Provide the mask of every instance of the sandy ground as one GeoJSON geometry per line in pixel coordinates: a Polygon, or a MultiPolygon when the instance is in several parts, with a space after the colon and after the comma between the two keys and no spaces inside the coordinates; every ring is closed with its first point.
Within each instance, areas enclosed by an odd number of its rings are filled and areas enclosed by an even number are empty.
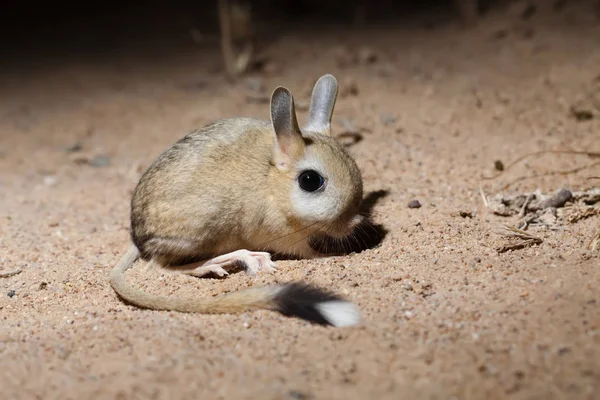
{"type": "MultiPolygon", "coordinates": [[[[525,153],[543,150],[600,150],[600,114],[592,107],[591,119],[575,119],[570,108],[600,93],[600,24],[589,2],[578,8],[568,7],[559,13],[541,11],[525,22],[516,9],[488,14],[469,34],[454,23],[431,26],[415,21],[357,31],[352,28],[310,29],[294,28],[268,45],[270,68],[232,85],[216,72],[219,62],[217,47],[201,50],[189,44],[153,52],[121,52],[110,58],[77,58],[36,68],[3,69],[0,97],[0,274],[21,268],[21,273],[0,279],[0,397],[7,399],[201,398],[304,399],[600,399],[600,256],[587,247],[600,224],[598,214],[574,223],[559,222],[551,229],[532,226],[527,231],[543,239],[541,244],[501,253],[496,250],[509,240],[495,233],[498,224],[516,224],[519,218],[496,216],[483,205],[479,184],[490,199],[497,194],[514,195],[539,190],[551,194],[563,187],[576,191],[598,187],[599,165],[571,174],[515,179],[588,165],[599,160],[574,154],[547,154],[527,159],[490,181],[480,177],[497,174],[495,160],[508,164],[525,153]],[[308,101],[313,82],[327,71],[336,75],[342,87],[334,117],[334,133],[350,129],[362,131],[364,139],[350,148],[363,172],[366,193],[388,191],[374,205],[372,219],[387,230],[379,247],[333,259],[282,261],[278,273],[259,276],[253,284],[300,279],[334,289],[359,305],[364,316],[361,326],[345,329],[323,328],[268,312],[207,316],[143,310],[120,302],[108,284],[109,270],[128,246],[129,197],[142,171],[161,151],[189,131],[218,118],[241,115],[268,118],[267,105],[250,100],[262,85],[267,94],[277,85],[288,85],[300,103],[308,101]],[[376,57],[351,58],[364,45],[376,57]],[[423,205],[419,209],[406,206],[414,198],[423,205]]],[[[137,268],[128,278],[154,293],[212,295],[248,286],[253,282],[241,272],[221,281],[169,275],[137,268]]]]}

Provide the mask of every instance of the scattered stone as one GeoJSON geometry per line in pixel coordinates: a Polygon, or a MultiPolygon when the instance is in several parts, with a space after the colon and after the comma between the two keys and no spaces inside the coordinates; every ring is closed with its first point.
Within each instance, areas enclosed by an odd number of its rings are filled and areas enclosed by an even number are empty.
{"type": "Polygon", "coordinates": [[[355,96],[359,95],[359,89],[357,83],[354,81],[352,81],[343,87],[340,93],[340,97],[355,96]]]}
{"type": "Polygon", "coordinates": [[[88,163],[90,166],[98,168],[108,166],[110,163],[110,157],[106,155],[98,155],[91,159],[88,163]]]}
{"type": "Polygon", "coordinates": [[[363,64],[371,64],[377,61],[377,54],[371,49],[367,47],[362,47],[364,48],[359,49],[356,56],[358,63],[363,64]]]}
{"type": "Polygon", "coordinates": [[[383,114],[381,115],[380,116],[380,120],[382,124],[387,126],[396,122],[398,118],[396,116],[388,114],[383,114]]]}
{"type": "Polygon", "coordinates": [[[11,298],[15,296],[16,294],[17,293],[13,290],[10,290],[7,294],[9,298],[11,298]]]}
{"type": "Polygon", "coordinates": [[[89,154],[83,153],[77,153],[70,157],[71,161],[78,165],[87,165],[98,168],[108,166],[110,163],[110,157],[106,155],[97,155],[93,157],[89,154]]]}
{"type": "Polygon", "coordinates": [[[39,284],[38,290],[46,290],[48,285],[48,283],[44,281],[39,284]]]}
{"type": "Polygon", "coordinates": [[[43,181],[46,186],[52,186],[56,185],[57,181],[57,178],[54,176],[46,176],[43,181]]]}
{"type": "Polygon", "coordinates": [[[504,171],[504,165],[501,160],[496,160],[494,163],[494,168],[499,171],[504,171]]]}
{"type": "Polygon", "coordinates": [[[567,354],[571,351],[569,347],[560,347],[562,348],[558,349],[558,352],[557,352],[559,356],[562,356],[567,354]]]}
{"type": "Polygon", "coordinates": [[[295,390],[291,390],[288,394],[288,398],[291,400],[307,400],[313,397],[308,394],[300,391],[295,390]]]}
{"type": "Polygon", "coordinates": [[[572,106],[570,112],[571,110],[571,114],[576,120],[581,122],[586,121],[592,120],[594,118],[594,114],[591,110],[586,108],[582,108],[578,106],[572,106]]]}
{"type": "Polygon", "coordinates": [[[408,204],[408,207],[412,209],[419,208],[421,207],[421,203],[417,199],[413,199],[415,200],[411,200],[408,204]]]}
{"type": "Polygon", "coordinates": [[[451,216],[454,217],[469,218],[473,218],[473,213],[472,211],[460,210],[459,211],[455,211],[450,213],[451,216]]]}
{"type": "Polygon", "coordinates": [[[65,148],[65,152],[69,153],[73,153],[81,151],[83,148],[82,144],[79,142],[77,142],[72,145],[65,148]]]}
{"type": "Polygon", "coordinates": [[[72,162],[78,165],[84,165],[88,164],[90,159],[88,155],[84,154],[77,154],[76,156],[70,157],[72,162]]]}
{"type": "Polygon", "coordinates": [[[541,204],[542,208],[550,208],[548,207],[558,208],[563,207],[567,202],[573,198],[572,191],[563,188],[554,196],[547,199],[541,204]]]}

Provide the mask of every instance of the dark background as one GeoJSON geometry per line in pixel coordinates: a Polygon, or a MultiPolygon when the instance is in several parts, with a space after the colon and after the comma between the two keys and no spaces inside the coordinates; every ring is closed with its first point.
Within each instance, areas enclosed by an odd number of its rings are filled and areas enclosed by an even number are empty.
{"type": "MultiPolygon", "coordinates": [[[[207,44],[216,46],[218,38],[217,1],[155,1],[141,2],[118,2],[114,1],[94,2],[27,2],[7,1],[0,4],[0,48],[4,61],[35,60],[41,57],[59,57],[71,54],[84,55],[95,55],[138,47],[182,46],[194,44],[189,29],[196,29],[208,37],[207,44]]],[[[354,21],[354,10],[359,1],[321,0],[298,0],[288,1],[256,0],[251,2],[254,28],[259,42],[268,43],[269,36],[285,33],[287,27],[293,24],[304,24],[318,30],[341,25],[352,25],[354,21]]],[[[401,23],[410,19],[415,14],[426,14],[432,27],[437,24],[460,23],[460,17],[453,0],[413,0],[409,1],[366,1],[367,9],[365,23],[356,28],[383,23],[401,23]]],[[[479,6],[481,14],[494,7],[500,7],[509,2],[498,0],[481,0],[479,6]]],[[[566,1],[555,1],[559,6],[566,1]]]]}

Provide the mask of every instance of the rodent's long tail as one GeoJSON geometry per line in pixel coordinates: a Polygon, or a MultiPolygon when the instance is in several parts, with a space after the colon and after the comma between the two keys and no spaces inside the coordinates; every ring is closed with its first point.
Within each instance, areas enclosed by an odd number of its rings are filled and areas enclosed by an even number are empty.
{"type": "Polygon", "coordinates": [[[215,314],[224,313],[236,313],[261,309],[276,311],[287,316],[296,317],[319,324],[339,327],[356,325],[360,319],[358,307],[334,294],[313,286],[298,282],[249,288],[219,296],[207,298],[197,298],[165,297],[148,293],[129,284],[125,277],[125,273],[139,257],[139,250],[133,244],[111,271],[110,280],[111,285],[120,297],[131,303],[140,307],[157,310],[164,310],[193,313],[215,314]]]}

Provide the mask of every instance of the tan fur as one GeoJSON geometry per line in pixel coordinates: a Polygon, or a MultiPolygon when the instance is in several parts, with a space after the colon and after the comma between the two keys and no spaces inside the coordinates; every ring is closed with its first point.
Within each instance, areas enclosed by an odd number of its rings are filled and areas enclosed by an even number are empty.
{"type": "MultiPolygon", "coordinates": [[[[247,118],[234,118],[219,121],[187,135],[159,156],[143,175],[134,192],[131,205],[132,238],[134,245],[122,258],[111,273],[111,284],[119,295],[134,304],[147,308],[188,312],[236,312],[260,308],[270,309],[279,286],[254,288],[210,299],[167,298],[148,294],[127,284],[124,274],[138,257],[155,262],[164,267],[176,266],[221,255],[241,249],[274,252],[304,258],[311,258],[320,255],[308,245],[312,235],[327,232],[336,238],[349,234],[355,225],[362,196],[362,179],[358,167],[342,146],[329,135],[329,124],[337,90],[337,81],[327,74],[314,87],[311,115],[319,115],[320,121],[309,121],[309,127],[323,127],[324,131],[301,131],[297,124],[292,96],[286,88],[274,89],[271,104],[271,123],[247,118]],[[298,165],[311,161],[327,173],[329,187],[324,189],[336,194],[334,198],[323,198],[337,210],[316,221],[307,216],[302,216],[290,201],[293,191],[298,191],[298,165]],[[324,112],[315,112],[316,107],[324,107],[324,112]]],[[[310,214],[310,195],[306,208],[310,214]]],[[[301,200],[295,207],[305,207],[301,200]]],[[[318,196],[332,196],[325,192],[318,196]]]]}

